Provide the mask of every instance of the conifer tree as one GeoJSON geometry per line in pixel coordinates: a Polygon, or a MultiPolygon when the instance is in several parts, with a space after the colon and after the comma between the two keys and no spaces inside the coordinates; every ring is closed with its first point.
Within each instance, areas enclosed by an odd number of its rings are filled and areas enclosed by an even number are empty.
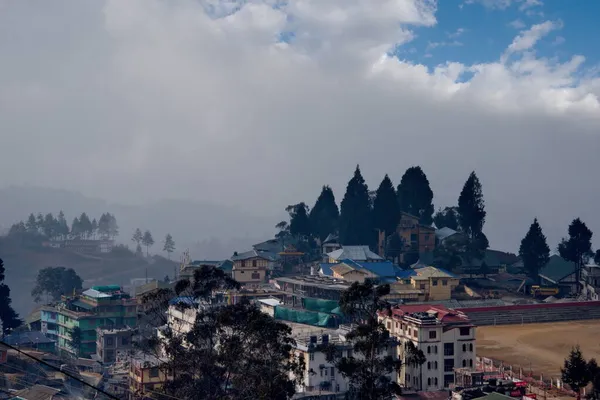
{"type": "Polygon", "coordinates": [[[563,238],[558,246],[558,250],[561,257],[576,264],[576,282],[580,282],[580,271],[583,266],[593,254],[591,248],[591,241],[593,234],[592,232],[580,218],[575,218],[569,226],[568,231],[569,238],[563,238]]]}
{"type": "Polygon", "coordinates": [[[472,172],[465,183],[458,200],[459,225],[463,233],[468,239],[464,256],[469,265],[473,259],[483,258],[485,250],[489,247],[489,243],[483,231],[486,215],[485,206],[481,184],[475,172],[472,172]]]}
{"type": "Polygon", "coordinates": [[[323,188],[314,206],[311,210],[309,216],[310,223],[313,235],[322,241],[326,239],[329,234],[336,233],[338,229],[339,215],[339,210],[335,200],[334,194],[331,188],[326,185],[323,188]]]}
{"type": "Polygon", "coordinates": [[[175,249],[175,243],[171,234],[169,233],[168,233],[165,238],[164,244],[163,251],[166,251],[168,255],[168,259],[170,259],[170,255],[175,249]]]}
{"type": "Polygon", "coordinates": [[[286,209],[290,216],[290,220],[289,229],[291,234],[295,236],[309,237],[311,233],[311,229],[308,214],[308,206],[303,202],[297,204],[288,206],[286,209]]]}
{"type": "Polygon", "coordinates": [[[396,231],[400,218],[400,206],[398,202],[396,191],[387,173],[377,189],[375,198],[373,204],[373,216],[374,228],[385,232],[385,236],[388,237],[396,231]]]}
{"type": "Polygon", "coordinates": [[[149,256],[149,248],[152,247],[155,242],[151,233],[149,230],[146,230],[144,234],[142,239],[142,243],[147,249],[147,256],[149,256]]]}
{"type": "Polygon", "coordinates": [[[4,282],[5,276],[5,270],[3,260],[0,258],[0,320],[2,329],[0,332],[0,336],[10,333],[14,329],[20,326],[22,322],[18,317],[18,315],[11,306],[10,289],[4,282]]]}
{"type": "Polygon", "coordinates": [[[528,276],[536,281],[539,280],[538,275],[539,271],[548,263],[550,255],[550,250],[547,244],[546,236],[543,233],[536,217],[531,225],[525,237],[522,239],[519,251],[519,256],[523,262],[525,270],[528,276]]]}
{"type": "Polygon", "coordinates": [[[341,203],[339,235],[341,244],[346,245],[373,245],[375,236],[373,232],[373,227],[371,217],[370,201],[368,188],[361,174],[358,164],[353,177],[348,183],[345,195],[341,203]]]}
{"type": "Polygon", "coordinates": [[[562,381],[571,387],[571,389],[577,393],[577,398],[580,398],[581,389],[587,386],[591,379],[590,374],[590,370],[586,361],[583,357],[579,346],[575,346],[571,351],[568,358],[564,362],[564,366],[561,370],[562,376],[562,381]]]}
{"type": "Polygon", "coordinates": [[[426,175],[419,166],[414,166],[407,169],[402,178],[397,190],[398,199],[400,204],[401,211],[419,217],[421,224],[430,225],[433,221],[432,217],[434,212],[433,199],[433,193],[426,175]]]}
{"type": "Polygon", "coordinates": [[[27,221],[26,224],[27,231],[30,233],[36,233],[38,232],[38,228],[36,218],[34,214],[32,212],[29,216],[27,221]]]}

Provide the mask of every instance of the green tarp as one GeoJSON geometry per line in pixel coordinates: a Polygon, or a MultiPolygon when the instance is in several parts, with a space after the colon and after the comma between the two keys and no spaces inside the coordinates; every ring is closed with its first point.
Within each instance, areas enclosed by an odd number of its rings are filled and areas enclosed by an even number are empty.
{"type": "Polygon", "coordinates": [[[304,308],[311,311],[333,314],[342,315],[338,302],[334,300],[330,300],[313,298],[303,298],[303,304],[304,308]]]}
{"type": "Polygon", "coordinates": [[[274,312],[274,316],[276,319],[299,323],[322,327],[330,327],[334,322],[331,315],[327,313],[304,310],[293,309],[280,306],[276,306],[274,312]]]}

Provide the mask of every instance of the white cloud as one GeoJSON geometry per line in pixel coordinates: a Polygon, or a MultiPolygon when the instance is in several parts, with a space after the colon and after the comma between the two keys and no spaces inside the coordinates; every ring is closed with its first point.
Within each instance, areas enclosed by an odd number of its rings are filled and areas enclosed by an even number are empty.
{"type": "Polygon", "coordinates": [[[560,36],[557,36],[553,42],[552,44],[556,46],[563,44],[566,41],[564,37],[560,36]]]}
{"type": "Polygon", "coordinates": [[[522,20],[518,19],[517,19],[507,24],[511,27],[515,29],[522,29],[526,27],[526,25],[522,20]]]}
{"type": "MultiPolygon", "coordinates": [[[[260,213],[270,213],[296,201],[313,202],[322,184],[332,184],[339,200],[355,164],[360,162],[369,184],[374,187],[387,171],[397,183],[405,168],[420,163],[428,174],[439,206],[453,203],[469,171],[476,169],[482,180],[489,210],[490,241],[513,243],[529,221],[512,221],[505,207],[523,207],[539,216],[554,216],[568,198],[573,209],[595,215],[596,187],[571,177],[600,168],[595,152],[600,124],[600,82],[596,75],[584,76],[580,56],[563,64],[527,53],[544,34],[557,27],[552,21],[522,32],[507,49],[517,58],[468,65],[451,60],[434,68],[384,54],[397,45],[411,58],[413,26],[430,27],[436,24],[435,2],[412,0],[291,0],[274,10],[270,3],[254,0],[238,4],[214,2],[210,17],[203,11],[208,2],[143,0],[65,3],[56,1],[41,7],[14,0],[0,18],[5,34],[0,37],[3,59],[0,68],[0,131],[3,135],[0,166],[4,171],[0,184],[23,183],[64,187],[115,200],[144,201],[150,198],[190,197],[242,207],[260,213]],[[296,38],[289,43],[276,43],[281,31],[294,31],[296,38]],[[576,199],[563,193],[577,191],[576,199]],[[498,231],[504,222],[509,231],[498,231]]],[[[568,223],[566,215],[556,223],[568,223]]]]}
{"type": "Polygon", "coordinates": [[[453,39],[455,39],[463,35],[467,30],[468,29],[463,28],[459,28],[455,31],[447,34],[448,38],[453,39]]]}
{"type": "Polygon", "coordinates": [[[539,40],[554,30],[560,29],[562,26],[562,22],[546,21],[542,23],[533,25],[530,29],[522,31],[520,33],[507,48],[505,55],[517,52],[528,50],[534,47],[539,40]]]}
{"type": "Polygon", "coordinates": [[[465,4],[480,4],[485,7],[491,9],[500,10],[504,10],[514,5],[518,5],[520,11],[527,11],[531,9],[531,8],[543,6],[543,2],[540,0],[465,0],[465,4]]]}

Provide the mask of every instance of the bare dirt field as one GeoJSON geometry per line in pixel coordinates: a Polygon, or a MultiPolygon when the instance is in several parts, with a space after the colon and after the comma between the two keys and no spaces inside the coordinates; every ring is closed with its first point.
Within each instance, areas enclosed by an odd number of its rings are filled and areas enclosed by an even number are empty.
{"type": "Polygon", "coordinates": [[[560,377],[560,369],[563,365],[564,360],[573,346],[579,345],[585,358],[595,358],[600,361],[600,319],[590,321],[580,321],[552,323],[498,326],[485,326],[477,328],[477,355],[503,361],[505,364],[512,365],[514,370],[523,369],[523,373],[527,373],[531,370],[536,374],[541,373],[548,378],[560,377]]]}

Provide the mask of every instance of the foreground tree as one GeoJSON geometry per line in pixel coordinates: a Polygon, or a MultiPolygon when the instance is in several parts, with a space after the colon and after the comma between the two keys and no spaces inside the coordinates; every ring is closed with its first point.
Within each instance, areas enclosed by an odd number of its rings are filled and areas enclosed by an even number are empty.
{"type": "Polygon", "coordinates": [[[72,268],[67,269],[64,267],[48,267],[40,270],[37,276],[35,285],[31,292],[35,302],[39,302],[44,295],[51,297],[52,301],[59,301],[62,295],[66,295],[82,289],[83,281],[72,268]]]}
{"type": "Polygon", "coordinates": [[[313,235],[322,241],[326,239],[328,235],[337,232],[339,219],[339,210],[335,200],[334,194],[332,190],[329,186],[323,186],[322,190],[314,206],[311,210],[309,216],[310,224],[313,235]]]}
{"type": "Polygon", "coordinates": [[[163,251],[167,252],[168,256],[169,261],[170,259],[170,255],[175,249],[175,243],[171,234],[169,233],[165,236],[163,251]]]}
{"type": "MultiPolygon", "coordinates": [[[[481,183],[473,171],[465,183],[458,200],[458,216],[459,226],[462,232],[468,239],[463,256],[470,267],[474,259],[483,259],[485,250],[489,247],[489,243],[483,231],[486,214],[481,183]]],[[[470,272],[476,272],[471,270],[470,272]]]]}
{"type": "Polygon", "coordinates": [[[564,366],[561,370],[563,382],[571,387],[571,389],[577,393],[577,398],[580,398],[581,389],[587,386],[591,379],[590,372],[587,361],[583,357],[579,346],[574,346],[569,355],[564,362],[564,366]]]}
{"type": "Polygon", "coordinates": [[[423,391],[422,365],[428,360],[422,350],[417,348],[412,341],[406,341],[405,343],[404,350],[406,355],[405,358],[405,363],[412,368],[419,369],[419,390],[423,391]]]}
{"type": "Polygon", "coordinates": [[[150,306],[151,314],[165,323],[161,331],[165,334],[159,338],[153,337],[144,344],[148,352],[163,348],[167,360],[162,369],[175,371],[174,377],[162,389],[169,398],[196,398],[200,392],[203,399],[213,400],[220,399],[271,399],[280,400],[289,399],[294,395],[296,381],[290,378],[290,374],[303,377],[304,364],[293,355],[294,342],[291,336],[291,328],[262,312],[254,305],[246,301],[233,305],[209,306],[217,292],[239,288],[239,284],[226,275],[222,270],[204,265],[195,272],[193,281],[181,281],[177,283],[174,291],[162,290],[147,296],[144,300],[150,306]],[[193,298],[195,302],[178,303],[175,307],[195,315],[195,322],[188,333],[179,333],[163,316],[170,300],[174,295],[193,298]]]}
{"type": "Polygon", "coordinates": [[[433,221],[438,229],[444,228],[445,227],[456,231],[459,230],[458,211],[458,207],[446,207],[442,210],[441,208],[434,216],[433,221]]]}
{"type": "Polygon", "coordinates": [[[133,234],[131,240],[137,244],[139,246],[141,243],[143,238],[143,234],[140,228],[136,228],[136,229],[133,234]]]}
{"type": "Polygon", "coordinates": [[[149,230],[146,230],[143,236],[142,240],[142,244],[146,247],[147,251],[147,256],[149,256],[149,248],[153,246],[155,242],[151,233],[149,230]]]}
{"type": "Polygon", "coordinates": [[[71,346],[76,356],[79,357],[81,351],[82,337],[82,331],[80,327],[76,326],[70,330],[69,334],[71,341],[71,346]]]}
{"type": "Polygon", "coordinates": [[[343,292],[340,301],[340,307],[344,314],[350,316],[359,323],[346,337],[353,347],[353,351],[356,356],[340,357],[336,353],[335,346],[325,347],[326,356],[329,362],[333,362],[342,375],[349,380],[349,390],[345,398],[353,400],[368,400],[391,399],[394,394],[400,394],[400,386],[391,378],[394,372],[399,372],[403,363],[392,355],[397,345],[396,341],[390,337],[389,332],[378,319],[378,312],[389,312],[391,306],[382,298],[390,292],[389,285],[374,286],[370,281],[360,284],[356,282],[347,290],[343,292]]]}
{"type": "Polygon", "coordinates": [[[591,380],[590,382],[592,385],[592,389],[587,396],[588,399],[593,400],[600,400],[600,367],[597,363],[597,361],[593,358],[588,361],[588,368],[589,376],[591,380]]]}
{"type": "Polygon", "coordinates": [[[422,224],[429,225],[433,222],[432,218],[434,213],[433,198],[433,194],[427,177],[420,166],[414,166],[407,169],[402,178],[397,190],[398,199],[400,204],[401,211],[417,216],[422,224]]]}
{"type": "Polygon", "coordinates": [[[340,241],[342,245],[374,245],[374,237],[371,216],[370,198],[368,188],[361,173],[359,166],[357,165],[353,178],[348,183],[345,195],[341,203],[339,234],[340,241]]]}
{"type": "Polygon", "coordinates": [[[18,315],[11,306],[10,289],[4,282],[5,276],[5,270],[3,260],[0,258],[0,315],[1,327],[0,336],[3,334],[8,334],[14,329],[19,327],[22,323],[18,315]]]}
{"type": "Polygon", "coordinates": [[[523,262],[525,270],[528,276],[536,281],[539,281],[538,272],[549,262],[550,254],[550,250],[545,237],[536,217],[533,222],[524,238],[522,239],[519,251],[519,256],[523,262]]]}
{"type": "Polygon", "coordinates": [[[561,257],[566,260],[573,262],[576,266],[576,282],[580,282],[581,269],[588,260],[593,254],[591,250],[591,241],[593,234],[591,230],[579,218],[575,218],[569,226],[568,231],[569,237],[562,239],[558,246],[558,250],[561,257]]]}
{"type": "Polygon", "coordinates": [[[385,232],[385,236],[387,237],[395,233],[400,219],[400,206],[398,201],[397,194],[392,182],[386,173],[376,192],[375,198],[373,202],[373,221],[375,229],[385,232]]]}

